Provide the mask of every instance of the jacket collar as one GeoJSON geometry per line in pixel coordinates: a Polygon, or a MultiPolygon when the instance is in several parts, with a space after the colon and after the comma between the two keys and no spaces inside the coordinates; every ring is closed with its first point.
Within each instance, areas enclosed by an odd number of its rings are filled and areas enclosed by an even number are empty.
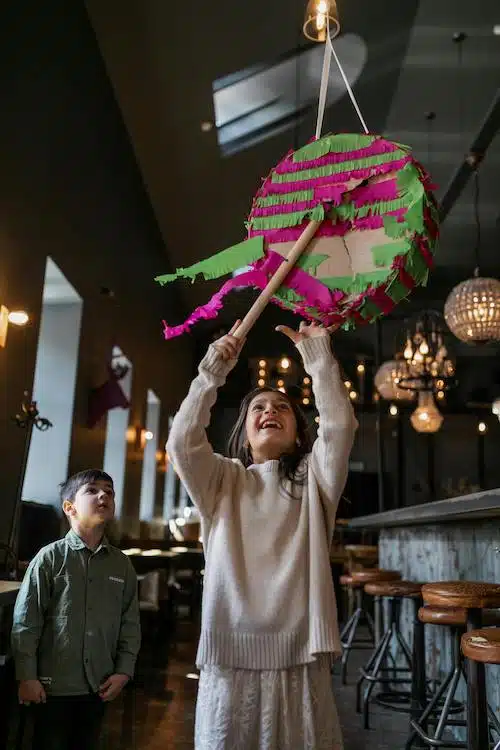
{"type": "MultiPolygon", "coordinates": [[[[78,535],[73,529],[70,529],[66,535],[66,539],[69,546],[74,550],[78,550],[89,549],[85,543],[78,535]]],[[[95,553],[103,549],[109,552],[109,542],[104,535],[100,544],[93,552],[95,553]]]]}

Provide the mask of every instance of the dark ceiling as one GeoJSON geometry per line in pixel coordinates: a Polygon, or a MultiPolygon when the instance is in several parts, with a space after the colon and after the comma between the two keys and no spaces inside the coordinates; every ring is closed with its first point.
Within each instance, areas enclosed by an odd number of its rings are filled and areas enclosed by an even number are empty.
{"type": "MultiPolygon", "coordinates": [[[[307,141],[314,132],[315,112],[310,111],[296,128],[274,136],[228,158],[220,155],[215,128],[204,133],[201,123],[214,121],[212,81],[253,65],[266,64],[291,53],[304,43],[300,32],[306,0],[253,0],[252,4],[221,0],[209,4],[195,0],[188,5],[155,0],[87,0],[88,12],[165,242],[167,258],[161,272],[191,264],[244,238],[244,222],[259,181],[290,147],[307,141]]],[[[368,51],[367,62],[354,90],[370,130],[413,146],[416,155],[431,171],[441,198],[472,143],[496,95],[500,82],[500,38],[492,30],[500,21],[499,0],[404,0],[384,0],[376,3],[365,0],[338,0],[342,30],[362,36],[368,51]],[[458,30],[468,34],[462,46],[463,63],[459,67],[457,46],[451,39],[458,30]],[[437,117],[430,127],[425,115],[433,109],[437,117]]],[[[442,229],[442,240],[430,285],[413,296],[412,304],[397,311],[399,318],[420,304],[441,306],[447,290],[474,270],[474,223],[470,181],[447,217],[442,229]]],[[[481,169],[482,272],[499,276],[500,207],[498,171],[500,164],[500,140],[496,134],[481,169]]],[[[359,131],[360,126],[346,95],[327,110],[324,130],[359,131]]],[[[216,282],[182,286],[183,308],[174,324],[216,291],[216,282]]],[[[245,312],[250,295],[236,293],[218,323],[200,327],[203,335],[245,312]]],[[[350,334],[350,348],[369,349],[370,332],[350,334]]],[[[281,314],[271,311],[259,328],[260,332],[281,314]]],[[[392,332],[386,339],[389,351],[394,337],[392,332]]]]}

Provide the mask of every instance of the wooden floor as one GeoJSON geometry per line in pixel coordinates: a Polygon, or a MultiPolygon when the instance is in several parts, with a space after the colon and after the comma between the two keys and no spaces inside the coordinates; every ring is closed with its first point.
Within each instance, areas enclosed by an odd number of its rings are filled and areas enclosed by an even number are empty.
{"type": "MultiPolygon", "coordinates": [[[[145,652],[139,670],[137,685],[134,691],[110,706],[103,743],[104,750],[193,750],[193,734],[197,681],[188,677],[196,673],[194,664],[197,633],[192,625],[180,624],[176,647],[169,653],[167,669],[158,666],[161,656],[145,652]]],[[[355,711],[354,683],[357,667],[367,655],[365,651],[362,658],[353,658],[350,683],[347,687],[341,687],[339,677],[333,677],[338,707],[344,733],[345,750],[404,750],[408,719],[403,715],[373,706],[373,730],[362,731],[360,718],[355,711]]]]}

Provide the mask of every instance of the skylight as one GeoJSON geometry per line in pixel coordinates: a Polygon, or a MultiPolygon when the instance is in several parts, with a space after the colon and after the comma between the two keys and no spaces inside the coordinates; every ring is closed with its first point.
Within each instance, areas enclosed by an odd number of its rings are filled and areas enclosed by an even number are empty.
{"type": "MultiPolygon", "coordinates": [[[[223,156],[229,156],[250,147],[267,138],[292,128],[302,116],[316,106],[320,84],[323,60],[324,46],[317,44],[308,47],[298,53],[293,53],[271,64],[254,66],[213,81],[213,93],[216,125],[219,145],[223,156]]],[[[366,46],[362,38],[354,34],[346,34],[335,41],[335,47],[351,86],[358,79],[364,67],[367,56],[366,46]]],[[[338,101],[345,93],[345,87],[332,62],[328,96],[328,105],[338,101]]]]}

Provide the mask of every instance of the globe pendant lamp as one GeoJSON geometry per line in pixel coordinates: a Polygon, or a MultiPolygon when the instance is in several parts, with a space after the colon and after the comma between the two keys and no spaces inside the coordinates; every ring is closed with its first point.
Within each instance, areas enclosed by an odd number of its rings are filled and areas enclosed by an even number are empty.
{"type": "Polygon", "coordinates": [[[418,406],[412,414],[410,418],[413,428],[420,433],[432,434],[437,432],[441,428],[444,417],[436,406],[432,392],[428,391],[420,391],[418,397],[418,406]]]}
{"type": "Polygon", "coordinates": [[[479,182],[477,164],[475,164],[474,178],[475,182],[475,189],[474,206],[476,226],[476,266],[473,277],[462,282],[453,289],[445,302],[444,311],[445,320],[450,330],[459,340],[471,344],[484,344],[500,340],[500,281],[494,278],[480,277],[479,271],[480,228],[479,209],[479,182]]]}
{"type": "Polygon", "coordinates": [[[400,363],[396,360],[389,360],[382,364],[377,371],[375,375],[374,382],[376,388],[381,397],[385,400],[392,401],[411,401],[415,397],[415,392],[410,390],[399,388],[397,384],[398,376],[400,367],[400,363]]]}

